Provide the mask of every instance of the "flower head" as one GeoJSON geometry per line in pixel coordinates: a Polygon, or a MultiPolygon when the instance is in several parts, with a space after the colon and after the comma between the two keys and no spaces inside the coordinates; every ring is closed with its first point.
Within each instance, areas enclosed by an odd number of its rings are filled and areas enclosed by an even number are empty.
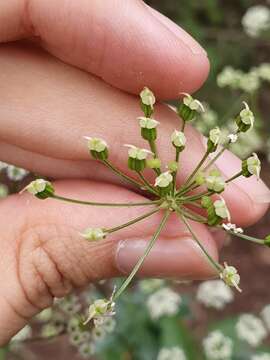
{"type": "Polygon", "coordinates": [[[145,160],[149,154],[153,155],[154,154],[150,151],[146,149],[136,147],[136,146],[128,144],[123,145],[129,148],[128,153],[129,157],[134,159],[141,160],[145,160]]]}
{"type": "Polygon", "coordinates": [[[261,163],[256,153],[253,153],[247,160],[247,168],[250,174],[255,175],[259,178],[261,169],[261,163]]]}
{"type": "Polygon", "coordinates": [[[231,143],[235,143],[238,139],[238,135],[236,134],[230,134],[227,136],[230,142],[231,143]]]}
{"type": "Polygon", "coordinates": [[[205,179],[206,185],[208,190],[215,191],[213,192],[219,193],[223,191],[225,187],[225,182],[221,175],[218,171],[214,170],[215,171],[210,172],[209,177],[208,175],[205,179]]]}
{"type": "Polygon", "coordinates": [[[94,324],[98,323],[100,319],[108,317],[115,315],[115,310],[114,312],[115,304],[110,298],[110,300],[104,299],[99,299],[95,301],[94,302],[94,303],[90,305],[88,312],[88,316],[84,324],[86,324],[91,321],[93,320],[94,324]]]}
{"type": "Polygon", "coordinates": [[[157,360],[187,360],[185,353],[181,348],[177,346],[172,346],[174,347],[162,348],[159,352],[157,358],[157,360]]]}
{"type": "Polygon", "coordinates": [[[204,351],[208,359],[215,360],[226,360],[231,358],[233,351],[233,343],[231,339],[223,334],[220,330],[216,330],[212,332],[203,340],[203,345],[204,351]]]}
{"type": "Polygon", "coordinates": [[[54,189],[52,185],[49,181],[42,179],[36,179],[26,186],[22,191],[26,190],[33,195],[34,195],[39,198],[44,199],[45,199],[52,196],[54,193],[54,189]]]}
{"type": "Polygon", "coordinates": [[[176,148],[184,148],[186,143],[186,138],[183,132],[181,131],[174,130],[174,131],[171,136],[171,140],[173,144],[176,148]]]}
{"type": "Polygon", "coordinates": [[[160,174],[155,180],[155,186],[157,186],[161,188],[165,188],[169,186],[172,182],[173,181],[173,177],[169,171],[168,171],[160,174]]]}
{"type": "Polygon", "coordinates": [[[240,293],[241,291],[241,290],[238,285],[239,285],[240,281],[240,276],[238,273],[236,268],[232,266],[228,266],[225,262],[223,270],[220,274],[220,278],[225,282],[225,284],[231,287],[235,287],[240,293]]]}
{"type": "Polygon", "coordinates": [[[209,134],[209,138],[211,141],[215,146],[219,144],[221,137],[221,130],[217,127],[216,127],[211,130],[210,130],[209,134]]]}
{"type": "Polygon", "coordinates": [[[230,223],[223,223],[222,226],[224,229],[224,230],[232,232],[236,234],[243,233],[243,229],[239,227],[236,226],[236,225],[229,222],[230,223]]]}
{"type": "Polygon", "coordinates": [[[233,301],[234,295],[232,290],[227,286],[226,286],[224,282],[220,280],[208,280],[210,281],[205,281],[200,284],[198,288],[197,295],[197,300],[203,304],[207,307],[211,307],[220,310],[224,308],[227,304],[233,301]]]}
{"type": "Polygon", "coordinates": [[[220,199],[215,201],[213,204],[216,215],[223,219],[229,219],[230,221],[230,213],[226,205],[225,201],[221,196],[220,199]]]}
{"type": "Polygon", "coordinates": [[[143,117],[138,117],[139,123],[141,128],[149,129],[153,129],[157,127],[159,123],[158,121],[151,118],[143,117]]]}
{"type": "Polygon", "coordinates": [[[250,345],[255,347],[261,344],[264,339],[266,338],[267,334],[267,332],[261,319],[251,314],[244,314],[239,317],[239,318],[237,322],[236,327],[237,336],[242,340],[246,341],[250,345]]]}
{"type": "Polygon", "coordinates": [[[87,228],[81,235],[88,240],[95,241],[100,240],[105,238],[107,234],[103,229],[99,228],[87,228]]]}
{"type": "Polygon", "coordinates": [[[88,140],[88,147],[90,151],[102,152],[108,148],[106,141],[100,138],[90,137],[85,136],[84,138],[87,140],[88,140]]]}
{"type": "Polygon", "coordinates": [[[153,105],[154,105],[156,100],[154,95],[152,91],[149,88],[145,87],[144,88],[140,94],[141,102],[145,105],[150,106],[153,110],[153,105]]]}
{"type": "Polygon", "coordinates": [[[184,95],[183,102],[186,106],[192,110],[194,110],[198,112],[203,112],[205,111],[203,106],[201,102],[198,100],[193,98],[190,94],[186,93],[181,93],[184,95]]]}
{"type": "Polygon", "coordinates": [[[147,303],[147,307],[149,311],[152,318],[156,320],[165,315],[174,315],[179,311],[179,307],[182,301],[181,296],[169,288],[165,287],[164,287],[160,289],[151,294],[148,298],[147,303]]]}
{"type": "Polygon", "coordinates": [[[253,113],[250,109],[247,103],[245,102],[243,102],[243,103],[245,107],[240,113],[240,117],[243,123],[247,125],[250,125],[251,129],[253,127],[255,118],[253,113]]]}
{"type": "Polygon", "coordinates": [[[261,5],[256,5],[248,8],[242,19],[242,24],[245,31],[249,36],[254,37],[254,38],[259,37],[262,32],[267,30],[270,29],[270,10],[268,7],[261,5]]]}

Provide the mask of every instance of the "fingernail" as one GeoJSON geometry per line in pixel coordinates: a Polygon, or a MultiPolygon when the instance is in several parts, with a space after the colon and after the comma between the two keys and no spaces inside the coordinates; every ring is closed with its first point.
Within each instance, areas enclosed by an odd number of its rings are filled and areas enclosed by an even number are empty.
{"type": "MultiPolygon", "coordinates": [[[[140,275],[147,276],[165,277],[176,278],[184,280],[197,279],[203,279],[211,277],[216,274],[198,246],[193,240],[187,237],[179,239],[160,239],[155,245],[146,259],[139,272],[140,275]]],[[[131,272],[136,263],[143,254],[146,248],[149,243],[150,239],[144,239],[136,238],[121,241],[118,247],[116,255],[116,263],[118,268],[123,274],[127,274],[131,272]]],[[[216,257],[216,250],[209,246],[208,251],[212,252],[214,257],[216,257]]]]}
{"type": "MultiPolygon", "coordinates": [[[[251,200],[255,203],[269,203],[270,195],[270,190],[266,185],[261,179],[257,180],[256,176],[252,176],[248,178],[241,176],[233,181],[233,184],[246,193],[251,200]]],[[[242,161],[235,155],[231,151],[225,150],[223,154],[216,160],[214,166],[216,166],[227,179],[234,175],[241,170],[242,165],[242,161]]],[[[203,137],[203,142],[205,149],[207,146],[207,139],[203,137]]],[[[216,154],[215,152],[208,157],[213,158],[216,154]]]]}
{"type": "Polygon", "coordinates": [[[206,52],[196,40],[180,27],[175,23],[165,16],[159,12],[147,5],[146,5],[148,9],[155,18],[159,21],[177,37],[188,47],[193,54],[199,54],[197,55],[203,54],[207,56],[206,52]]]}

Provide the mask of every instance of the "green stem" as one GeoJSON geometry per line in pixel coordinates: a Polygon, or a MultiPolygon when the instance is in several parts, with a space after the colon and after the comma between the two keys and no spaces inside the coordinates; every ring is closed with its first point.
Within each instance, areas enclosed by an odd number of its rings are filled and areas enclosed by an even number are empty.
{"type": "Polygon", "coordinates": [[[170,214],[170,210],[167,210],[164,215],[161,222],[145,250],[144,253],[138,261],[130,274],[123,283],[119,289],[118,289],[113,298],[114,302],[123,292],[130,283],[143,263],[153,247],[160,233],[165,225],[168,218],[170,214]]]}
{"type": "Polygon", "coordinates": [[[207,150],[206,152],[194,170],[188,178],[183,186],[183,188],[179,190],[182,191],[187,188],[190,184],[189,184],[191,180],[192,180],[203,164],[207,158],[209,154],[207,150]]]}
{"type": "Polygon", "coordinates": [[[182,124],[181,131],[184,132],[186,124],[186,121],[182,120],[182,124]]]}
{"type": "MultiPolygon", "coordinates": [[[[154,140],[150,140],[148,141],[149,143],[150,148],[154,155],[154,158],[158,158],[158,154],[155,141],[154,140]]],[[[161,172],[160,168],[156,168],[154,169],[153,169],[158,176],[159,174],[160,176],[161,172]]]]}
{"type": "Polygon", "coordinates": [[[145,219],[158,212],[161,209],[157,208],[159,209],[155,209],[134,219],[129,221],[128,222],[118,226],[114,227],[115,228],[105,229],[106,234],[107,233],[112,233],[117,231],[134,224],[144,219],[145,219]]]}
{"type": "Polygon", "coordinates": [[[207,223],[207,219],[204,217],[200,215],[185,207],[182,207],[181,209],[183,212],[184,216],[189,217],[191,220],[203,223],[207,223]]]}
{"type": "Polygon", "coordinates": [[[222,270],[223,270],[222,266],[217,263],[207,251],[199,240],[186,218],[181,212],[177,212],[181,219],[184,223],[191,234],[193,238],[196,242],[206,257],[210,263],[218,273],[219,275],[222,270]]]}
{"type": "Polygon", "coordinates": [[[210,196],[214,194],[216,192],[206,190],[205,191],[196,195],[184,198],[182,198],[183,203],[184,202],[189,201],[194,201],[199,200],[204,196],[210,196]]]}
{"type": "MultiPolygon", "coordinates": [[[[177,170],[172,174],[173,176],[173,185],[172,189],[174,195],[176,191],[176,182],[177,174],[177,170]]],[[[176,149],[175,160],[178,165],[180,154],[181,153],[177,147],[176,149]]]]}
{"type": "Polygon", "coordinates": [[[97,206],[108,207],[126,207],[139,206],[154,205],[159,203],[160,201],[161,200],[148,201],[144,202],[128,203],[103,203],[87,201],[80,200],[68,198],[54,194],[50,197],[58,200],[59,200],[76,204],[85,205],[97,206]]]}
{"type": "MultiPolygon", "coordinates": [[[[246,240],[259,244],[264,245],[264,240],[262,239],[257,238],[253,237],[243,234],[239,233],[234,233],[236,232],[225,230],[232,235],[233,235],[246,240]]],[[[224,228],[223,229],[224,231],[224,228]]]]}
{"type": "Polygon", "coordinates": [[[213,159],[209,161],[209,163],[205,166],[203,170],[204,172],[208,170],[211,166],[223,153],[228,147],[230,144],[230,142],[229,142],[225,145],[224,145],[222,149],[215,155],[213,159]]]}
{"type": "Polygon", "coordinates": [[[157,192],[144,176],[141,172],[138,171],[137,173],[140,178],[144,184],[147,189],[152,193],[158,196],[159,196],[158,192],[157,192]]]}
{"type": "Polygon", "coordinates": [[[127,175],[121,171],[109,162],[109,160],[102,160],[103,165],[104,164],[116,174],[120,177],[132,184],[141,189],[142,188],[142,184],[139,183],[139,182],[132,178],[127,175]]]}
{"type": "Polygon", "coordinates": [[[242,169],[241,171],[237,173],[233,176],[225,181],[227,183],[228,183],[241,176],[242,174],[242,169]]]}

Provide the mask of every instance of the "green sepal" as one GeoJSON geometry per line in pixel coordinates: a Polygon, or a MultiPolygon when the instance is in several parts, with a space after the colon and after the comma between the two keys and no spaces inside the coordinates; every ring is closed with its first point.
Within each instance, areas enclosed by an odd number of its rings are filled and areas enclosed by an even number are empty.
{"type": "Polygon", "coordinates": [[[141,135],[145,140],[152,141],[156,140],[157,136],[157,129],[155,128],[149,129],[145,128],[141,128],[141,135]]]}
{"type": "Polygon", "coordinates": [[[94,159],[103,160],[107,160],[108,158],[108,150],[106,147],[106,149],[100,152],[94,151],[96,150],[91,150],[90,152],[92,156],[94,159]]]}
{"type": "Polygon", "coordinates": [[[249,172],[248,167],[247,160],[243,160],[242,163],[242,175],[248,178],[249,177],[250,177],[253,175],[249,172]]]}
{"type": "Polygon", "coordinates": [[[196,110],[193,110],[191,109],[183,103],[181,103],[178,108],[177,111],[179,116],[186,122],[190,121],[194,119],[197,113],[196,110]]]}
{"type": "Polygon", "coordinates": [[[43,200],[49,198],[53,196],[55,191],[53,187],[49,182],[48,184],[47,182],[46,187],[43,191],[36,194],[35,193],[35,197],[36,197],[43,200]]]}
{"type": "Polygon", "coordinates": [[[140,102],[141,108],[144,113],[145,117],[150,118],[154,111],[152,107],[149,105],[144,104],[141,100],[140,102]]]}
{"type": "Polygon", "coordinates": [[[128,165],[129,169],[139,172],[143,171],[145,169],[146,165],[146,161],[145,159],[141,160],[129,157],[128,160],[128,165]]]}
{"type": "Polygon", "coordinates": [[[207,145],[207,149],[208,153],[212,153],[216,151],[217,147],[217,143],[216,145],[209,139],[208,138],[207,145]]]}
{"type": "Polygon", "coordinates": [[[171,193],[172,189],[172,183],[171,183],[166,187],[161,187],[157,186],[158,191],[161,197],[163,197],[171,193]]]}
{"type": "Polygon", "coordinates": [[[247,124],[243,123],[241,118],[240,115],[238,115],[235,120],[236,123],[238,127],[238,130],[241,132],[245,132],[249,130],[251,126],[251,124],[247,124]]]}

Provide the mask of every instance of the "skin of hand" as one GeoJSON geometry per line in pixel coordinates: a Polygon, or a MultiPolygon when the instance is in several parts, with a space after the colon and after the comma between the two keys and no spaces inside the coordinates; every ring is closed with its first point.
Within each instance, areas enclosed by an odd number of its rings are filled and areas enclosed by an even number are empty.
{"type": "MultiPolygon", "coordinates": [[[[144,197],[122,183],[97,162],[90,159],[83,139],[84,135],[103,137],[110,145],[110,158],[121,169],[126,171],[127,154],[123,144],[130,143],[144,147],[146,143],[140,138],[137,117],[141,115],[137,94],[145,86],[150,87],[161,101],[170,98],[177,98],[181,91],[192,92],[200,87],[208,75],[209,65],[206,53],[195,40],[168,19],[138,0],[82,0],[78,1],[64,0],[45,1],[11,0],[0,3],[0,81],[0,149],[1,159],[54,179],[57,193],[86,200],[110,202],[143,201],[144,197]]],[[[53,298],[64,296],[74,289],[96,280],[128,274],[143,251],[160,220],[160,215],[156,215],[135,226],[124,229],[101,242],[88,243],[77,234],[87,227],[112,227],[150,210],[148,208],[108,209],[65,204],[52,200],[40,201],[27,194],[11,196],[0,202],[0,345],[5,343],[37,313],[52,304],[53,298]]],[[[171,277],[183,279],[203,279],[213,276],[213,271],[183,225],[172,216],[166,228],[140,271],[140,276],[171,277]]],[[[232,215],[232,221],[241,226],[247,226],[257,221],[267,211],[267,205],[258,201],[270,192],[261,180],[240,178],[227,187],[224,196],[232,215]]],[[[160,102],[156,107],[155,118],[160,121],[158,145],[164,163],[172,158],[173,150],[170,144],[170,135],[175,128],[179,128],[179,120],[174,112],[160,102]]],[[[188,144],[181,158],[181,170],[178,180],[179,184],[193,169],[205,151],[205,140],[191,127],[187,127],[188,144]]],[[[202,224],[193,223],[194,230],[214,258],[218,257],[218,233],[213,233],[202,224]]],[[[241,166],[241,161],[227,150],[216,163],[226,178],[235,174],[241,166]]]]}

